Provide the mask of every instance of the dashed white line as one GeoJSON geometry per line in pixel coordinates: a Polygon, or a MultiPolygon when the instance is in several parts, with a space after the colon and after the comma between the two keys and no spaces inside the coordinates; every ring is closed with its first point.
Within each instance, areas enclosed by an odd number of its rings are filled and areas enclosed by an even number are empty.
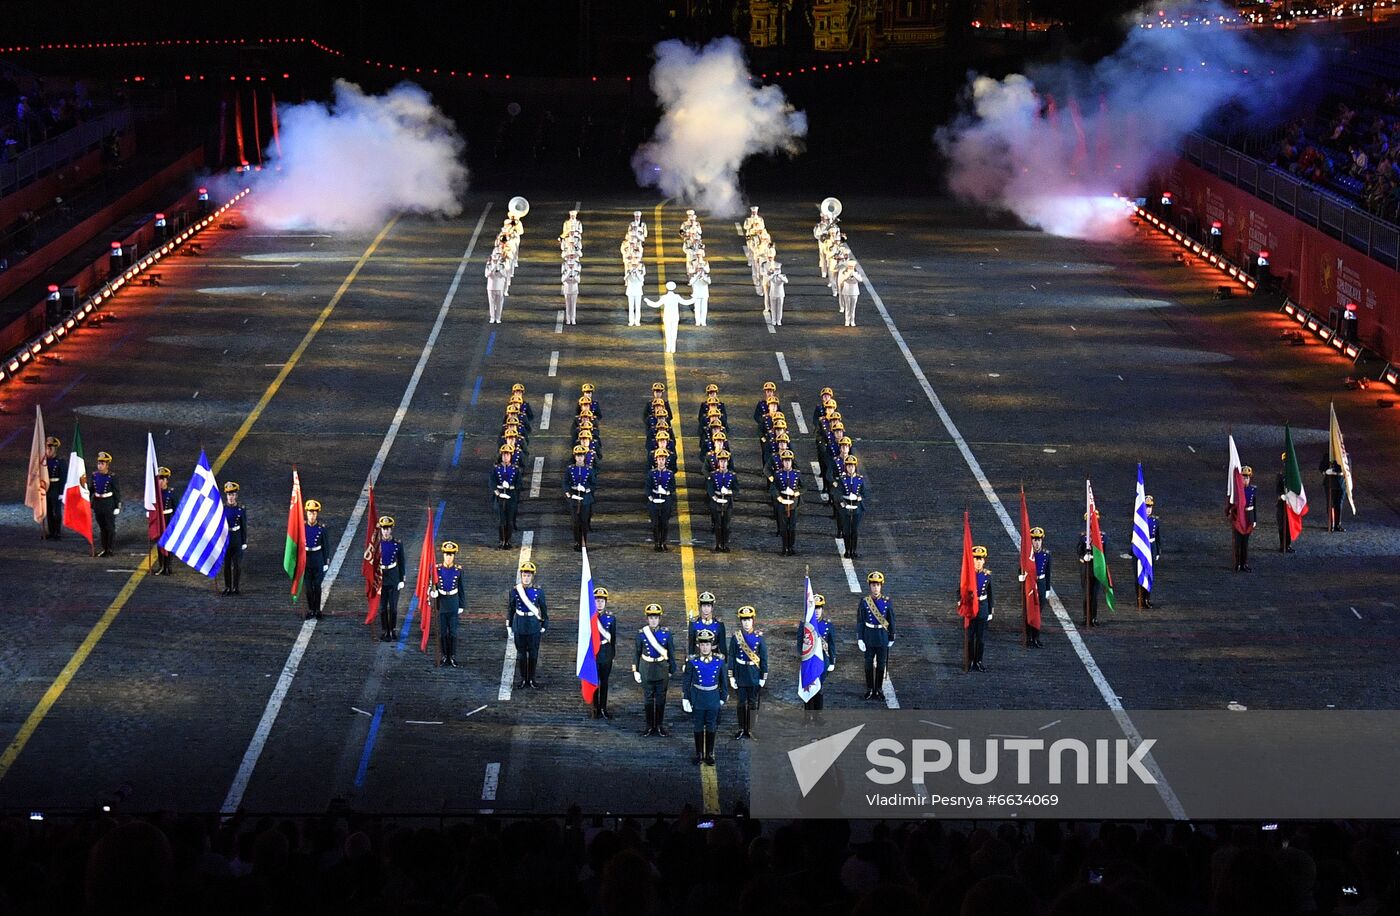
{"type": "Polygon", "coordinates": [[[1350,609],[1355,616],[1359,620],[1363,619],[1361,614],[1359,613],[1355,607],[1350,607],[1350,609]]]}
{"type": "MultiPolygon", "coordinates": [[[[865,288],[930,403],[953,440],[1014,545],[1019,546],[1019,532],[974,455],[932,387],[872,283],[867,279],[865,288]]],[[[1052,590],[1048,595],[1053,611],[1079,659],[1127,738],[1134,748],[1140,746],[1143,738],[1105,677],[1059,598],[1052,590]]],[[[1177,819],[1187,819],[1184,808],[1150,753],[1142,758],[1155,780],[1157,792],[1171,815],[1177,819]]]]}
{"type": "Polygon", "coordinates": [[[470,717],[488,708],[488,704],[482,704],[476,708],[466,713],[464,717],[470,717]]]}
{"type": "Polygon", "coordinates": [[[556,325],[554,331],[557,333],[562,333],[564,322],[565,313],[562,309],[557,312],[556,325]]]}
{"type": "Polygon", "coordinates": [[[540,492],[542,474],[545,461],[544,456],[535,456],[529,494],[533,498],[538,497],[540,492]]]}
{"type": "MultiPolygon", "coordinates": [[[[441,306],[438,315],[396,412],[377,453],[348,523],[344,529],[322,587],[323,606],[327,606],[332,588],[357,533],[358,524],[367,507],[369,487],[376,481],[397,436],[456,294],[467,265],[472,256],[490,207],[489,203],[484,208],[441,306]]],[[[316,627],[316,620],[304,622],[243,757],[221,810],[226,814],[233,814],[241,804],[254,770],[292,684],[316,627]]]]}
{"type": "Polygon", "coordinates": [[[791,402],[792,413],[798,429],[802,435],[807,435],[809,431],[799,402],[791,402]]]}
{"type": "Polygon", "coordinates": [[[783,381],[791,381],[790,373],[783,353],[778,350],[775,354],[783,381]]]}
{"type": "Polygon", "coordinates": [[[557,377],[557,372],[559,355],[559,351],[552,351],[547,375],[550,377],[557,377]]]}
{"type": "Polygon", "coordinates": [[[553,393],[549,393],[544,396],[539,430],[547,430],[549,427],[553,401],[553,393]]]}
{"type": "Polygon", "coordinates": [[[882,690],[885,695],[886,704],[888,709],[899,709],[900,707],[895,687],[887,671],[886,670],[882,690]]]}
{"type": "Polygon", "coordinates": [[[862,590],[853,562],[845,556],[845,545],[842,539],[836,537],[834,541],[845,572],[850,592],[854,594],[860,594],[862,590]]]}
{"type": "Polygon", "coordinates": [[[811,463],[815,485],[818,491],[825,494],[824,482],[821,471],[820,465],[818,461],[814,460],[811,463]]]}
{"type": "Polygon", "coordinates": [[[439,726],[445,724],[440,720],[405,720],[405,724],[412,725],[439,726]]]}
{"type": "MultiPolygon", "coordinates": [[[[501,764],[497,761],[486,765],[482,789],[482,801],[494,801],[497,797],[501,764]]],[[[492,809],[483,809],[483,813],[492,813],[492,809]]]]}
{"type": "MultiPolygon", "coordinates": [[[[503,666],[498,693],[498,700],[507,701],[512,698],[513,680],[517,659],[517,654],[513,638],[507,634],[505,641],[505,649],[503,666]]],[[[531,558],[534,532],[526,531],[521,533],[521,545],[517,569],[531,558]]]]}
{"type": "Polygon", "coordinates": [[[351,708],[353,712],[372,718],[374,716],[371,712],[352,706],[351,708]]]}

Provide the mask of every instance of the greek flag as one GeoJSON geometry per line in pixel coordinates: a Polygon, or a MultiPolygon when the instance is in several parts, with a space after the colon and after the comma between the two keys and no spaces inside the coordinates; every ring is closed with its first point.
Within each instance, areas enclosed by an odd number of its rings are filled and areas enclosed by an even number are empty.
{"type": "Polygon", "coordinates": [[[1131,551],[1137,561],[1137,584],[1150,592],[1153,584],[1153,559],[1150,535],[1150,529],[1146,505],[1145,488],[1141,462],[1137,467],[1137,480],[1134,507],[1134,516],[1131,551]]]}
{"type": "Polygon", "coordinates": [[[160,540],[159,545],[199,572],[213,578],[221,568],[228,538],[228,529],[220,490],[215,480],[205,453],[202,451],[192,478],[177,507],[172,520],[160,540]]]}

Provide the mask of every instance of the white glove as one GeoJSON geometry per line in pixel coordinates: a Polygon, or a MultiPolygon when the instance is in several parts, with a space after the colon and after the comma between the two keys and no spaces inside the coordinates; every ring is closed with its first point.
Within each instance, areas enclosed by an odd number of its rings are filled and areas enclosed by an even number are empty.
{"type": "Polygon", "coordinates": [[[120,515],[121,510],[120,507],[116,507],[118,508],[115,508],[113,514],[116,515],[120,515]]]}
{"type": "Polygon", "coordinates": [[[508,624],[506,630],[507,638],[511,638],[513,635],[513,630],[508,624]]]}
{"type": "Polygon", "coordinates": [[[833,672],[834,672],[835,668],[834,664],[828,666],[826,670],[828,673],[833,672]]]}
{"type": "Polygon", "coordinates": [[[858,649],[862,652],[866,652],[866,645],[863,639],[858,639],[857,643],[858,649]]]}
{"type": "Polygon", "coordinates": [[[323,566],[323,573],[327,572],[329,568],[328,564],[324,565],[323,566]]]}
{"type": "Polygon", "coordinates": [[[543,635],[547,632],[546,628],[542,627],[539,634],[543,635]]]}
{"type": "Polygon", "coordinates": [[[246,550],[248,546],[246,543],[241,546],[242,551],[243,550],[246,550]]]}
{"type": "Polygon", "coordinates": [[[682,704],[683,709],[685,713],[691,713],[693,710],[691,701],[687,699],[683,699],[682,704]]]}
{"type": "Polygon", "coordinates": [[[1018,574],[1018,581],[1023,583],[1026,579],[1026,574],[1023,572],[1018,574]]]}
{"type": "Polygon", "coordinates": [[[738,688],[737,681],[732,675],[729,679],[731,689],[737,690],[738,688]]]}
{"type": "Polygon", "coordinates": [[[397,590],[402,590],[405,586],[405,582],[400,581],[397,586],[397,590]]]}
{"type": "Polygon", "coordinates": [[[641,675],[639,671],[634,670],[633,673],[634,679],[636,683],[641,684],[642,680],[641,675]]]}
{"type": "Polygon", "coordinates": [[[460,616],[463,614],[463,610],[459,608],[458,612],[457,610],[457,615],[460,616]]]}
{"type": "Polygon", "coordinates": [[[766,677],[762,677],[764,678],[760,678],[759,686],[762,687],[766,685],[766,677]]]}
{"type": "Polygon", "coordinates": [[[895,637],[891,634],[888,641],[889,645],[893,645],[895,641],[895,637]]]}

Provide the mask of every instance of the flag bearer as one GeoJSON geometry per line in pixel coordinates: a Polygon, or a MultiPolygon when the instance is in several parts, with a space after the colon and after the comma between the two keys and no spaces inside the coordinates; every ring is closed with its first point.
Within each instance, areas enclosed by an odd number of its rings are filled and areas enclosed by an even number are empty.
{"type": "MultiPolygon", "coordinates": [[[[1032,542],[1032,558],[1035,564],[1036,574],[1036,587],[1039,598],[1039,607],[1043,610],[1046,606],[1046,597],[1050,584],[1052,561],[1051,553],[1044,546],[1045,529],[1033,526],[1030,531],[1032,542]]],[[[1040,629],[1027,623],[1025,637],[1027,647],[1043,648],[1040,638],[1040,629]]],[[[1018,580],[1024,582],[1025,572],[1018,575],[1018,580]]],[[[1151,497],[1148,498],[1149,513],[1151,504],[1151,497]]]]}
{"type": "Polygon", "coordinates": [[[405,587],[405,558],[402,543],[393,537],[394,519],[386,514],[378,519],[380,534],[379,546],[380,550],[379,563],[382,584],[378,617],[381,624],[381,641],[396,641],[399,637],[397,608],[398,592],[405,587]]]}
{"type": "Polygon", "coordinates": [[[980,672],[986,672],[982,662],[986,629],[992,618],[994,611],[994,600],[989,571],[985,569],[987,550],[985,546],[974,546],[972,553],[976,575],[978,606],[969,628],[969,657],[971,669],[980,672]]]}
{"type": "MultiPolygon", "coordinates": [[[[177,493],[169,487],[170,470],[168,467],[161,466],[157,470],[156,479],[158,508],[163,517],[161,531],[167,530],[178,503],[177,493]]],[[[152,575],[172,575],[170,552],[157,544],[157,567],[152,575]]]]}
{"type": "Polygon", "coordinates": [[[224,486],[225,504],[224,513],[229,532],[223,568],[225,586],[222,594],[226,596],[233,595],[240,595],[241,561],[242,553],[247,549],[247,526],[246,511],[239,503],[240,484],[233,481],[227,481],[224,486]]]}
{"type": "Polygon", "coordinates": [[[62,520],[62,510],[67,473],[67,460],[58,456],[58,451],[62,444],[60,438],[51,436],[46,439],[45,462],[48,484],[45,494],[47,504],[46,509],[46,528],[45,539],[60,539],[62,520]]]}
{"type": "Polygon", "coordinates": [[[328,539],[325,527],[318,522],[321,505],[318,500],[309,499],[303,504],[306,518],[305,527],[305,542],[306,558],[303,583],[307,595],[308,609],[304,619],[322,619],[321,600],[321,588],[325,572],[328,570],[329,560],[325,547],[328,539]]]}
{"type": "Polygon", "coordinates": [[[609,680],[615,658],[617,639],[616,616],[606,610],[610,595],[605,587],[598,586],[594,588],[593,594],[598,613],[599,646],[596,657],[598,685],[594,695],[592,718],[613,719],[608,707],[609,680]]]}
{"type": "MultiPolygon", "coordinates": [[[[817,593],[813,598],[815,617],[814,629],[821,644],[826,665],[823,677],[834,672],[836,664],[836,642],[832,623],[824,618],[825,597],[817,593]]],[[[816,721],[816,714],[824,708],[824,700],[825,680],[822,680],[820,688],[804,704],[806,722],[816,721]]],[[[801,627],[799,626],[799,646],[801,627]]]]}

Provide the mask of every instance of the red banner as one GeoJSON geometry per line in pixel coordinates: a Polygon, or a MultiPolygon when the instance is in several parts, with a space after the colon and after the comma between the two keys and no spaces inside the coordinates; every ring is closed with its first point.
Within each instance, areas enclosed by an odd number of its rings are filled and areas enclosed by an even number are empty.
{"type": "Polygon", "coordinates": [[[1349,302],[1356,302],[1360,343],[1391,361],[1400,362],[1400,274],[1356,250],[1183,159],[1177,161],[1160,178],[1163,188],[1171,190],[1183,209],[1194,215],[1203,233],[1215,219],[1222,223],[1222,252],[1240,265],[1252,265],[1261,248],[1270,252],[1270,269],[1288,296],[1325,320],[1349,302]]]}

